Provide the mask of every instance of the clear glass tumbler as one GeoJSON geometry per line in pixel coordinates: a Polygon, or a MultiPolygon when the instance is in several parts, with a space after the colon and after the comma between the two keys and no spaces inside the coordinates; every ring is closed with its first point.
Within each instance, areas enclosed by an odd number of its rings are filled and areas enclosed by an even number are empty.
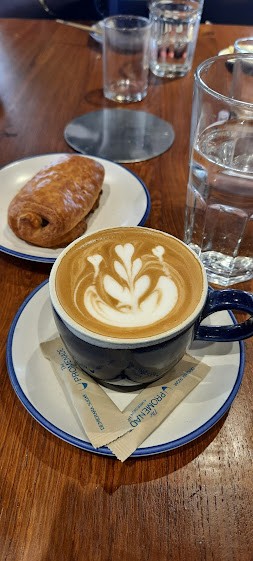
{"type": "Polygon", "coordinates": [[[149,7],[150,15],[150,19],[152,23],[151,34],[150,67],[153,74],[160,77],[167,77],[171,78],[183,76],[191,69],[196,44],[203,5],[203,0],[159,0],[151,3],[149,7]]]}
{"type": "Polygon", "coordinates": [[[190,167],[187,194],[185,226],[185,241],[200,257],[206,268],[209,281],[222,286],[228,286],[253,277],[253,55],[233,55],[218,56],[203,62],[196,70],[192,114],[190,167]]]}
{"type": "Polygon", "coordinates": [[[106,18],[104,21],[103,32],[103,88],[104,96],[109,99],[120,103],[141,101],[147,94],[148,86],[149,58],[150,30],[151,25],[148,19],[143,17],[137,16],[118,15],[106,18]]]}

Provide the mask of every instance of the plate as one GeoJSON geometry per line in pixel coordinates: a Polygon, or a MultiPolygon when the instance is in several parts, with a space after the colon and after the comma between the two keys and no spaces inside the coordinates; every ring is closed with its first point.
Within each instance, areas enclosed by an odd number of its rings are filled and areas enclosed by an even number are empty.
{"type": "MultiPolygon", "coordinates": [[[[234,49],[233,45],[230,45],[230,46],[219,51],[218,54],[220,56],[225,55],[229,55],[229,54],[233,55],[234,53],[234,49]]],[[[227,60],[225,64],[228,71],[231,72],[233,71],[234,59],[232,58],[228,60],[227,60]]]]}
{"type": "Polygon", "coordinates": [[[104,26],[103,20],[101,20],[92,25],[92,32],[90,32],[90,36],[96,41],[102,44],[103,40],[103,34],[99,33],[97,33],[97,30],[102,31],[103,29],[103,24],[104,26]]]}
{"type": "MultiPolygon", "coordinates": [[[[14,319],[8,336],[7,347],[7,366],[11,382],[18,397],[28,411],[39,423],[56,436],[69,443],[84,450],[102,455],[114,456],[107,447],[94,449],[79,423],[66,398],[63,390],[53,373],[49,361],[45,359],[40,349],[40,343],[57,334],[51,310],[47,280],[30,294],[20,308],[14,319]]],[[[146,440],[131,456],[137,457],[151,455],[171,450],[192,441],[210,429],[226,412],[236,396],[243,376],[244,360],[244,347],[242,343],[211,343],[196,342],[190,350],[190,354],[205,361],[211,368],[204,381],[199,384],[170,415],[146,440]]],[[[123,409],[137,394],[132,392],[127,394],[104,389],[119,408],[123,409]]],[[[236,322],[228,312],[219,312],[210,317],[212,324],[226,324],[236,322]]]]}
{"type": "Polygon", "coordinates": [[[234,53],[234,49],[233,45],[230,45],[230,46],[219,51],[218,53],[219,57],[221,55],[233,54],[234,53]]]}
{"type": "MultiPolygon", "coordinates": [[[[93,159],[101,163],[105,169],[105,175],[102,194],[100,198],[99,208],[92,212],[87,220],[87,234],[102,228],[121,226],[140,226],[144,224],[149,214],[151,205],[149,192],[143,181],[134,173],[120,165],[110,161],[92,156],[93,159]]],[[[54,249],[38,247],[27,243],[16,236],[9,227],[7,221],[8,206],[15,195],[30,178],[46,165],[56,163],[58,158],[64,154],[47,154],[20,160],[3,167],[0,171],[0,190],[1,194],[0,201],[0,251],[28,260],[53,263],[61,251],[61,248],[54,249]]]]}

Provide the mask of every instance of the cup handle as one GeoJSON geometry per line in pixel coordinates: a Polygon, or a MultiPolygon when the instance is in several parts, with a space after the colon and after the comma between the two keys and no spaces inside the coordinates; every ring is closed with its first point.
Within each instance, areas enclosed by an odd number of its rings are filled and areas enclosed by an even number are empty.
{"type": "Polygon", "coordinates": [[[253,294],[240,290],[235,290],[231,289],[227,290],[213,290],[209,289],[208,296],[197,326],[194,338],[195,340],[224,341],[237,341],[245,339],[253,335],[253,294]],[[252,316],[243,322],[229,326],[208,326],[200,325],[200,322],[206,317],[215,312],[222,310],[229,310],[229,309],[247,312],[252,316]]]}

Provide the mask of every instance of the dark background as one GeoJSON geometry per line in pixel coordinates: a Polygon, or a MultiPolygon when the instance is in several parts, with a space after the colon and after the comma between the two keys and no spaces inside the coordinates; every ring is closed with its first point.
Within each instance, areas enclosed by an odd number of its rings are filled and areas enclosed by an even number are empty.
{"type": "MultiPolygon", "coordinates": [[[[0,17],[13,18],[50,18],[81,19],[98,20],[108,15],[120,13],[129,13],[140,15],[148,15],[148,4],[146,0],[45,0],[50,12],[46,12],[38,0],[0,0],[0,17]]],[[[244,25],[253,25],[253,0],[205,0],[202,17],[202,22],[209,21],[213,23],[244,25]]]]}

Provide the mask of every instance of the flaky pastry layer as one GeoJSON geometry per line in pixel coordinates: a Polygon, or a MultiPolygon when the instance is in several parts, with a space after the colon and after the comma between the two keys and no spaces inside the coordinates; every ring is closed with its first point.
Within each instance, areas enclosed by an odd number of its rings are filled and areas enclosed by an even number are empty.
{"type": "Polygon", "coordinates": [[[8,224],[16,235],[27,242],[38,246],[52,248],[63,247],[84,233],[87,227],[86,220],[87,215],[97,206],[101,192],[104,178],[104,167],[93,159],[75,155],[63,155],[56,164],[47,166],[30,179],[11,201],[8,210],[8,224]]]}

